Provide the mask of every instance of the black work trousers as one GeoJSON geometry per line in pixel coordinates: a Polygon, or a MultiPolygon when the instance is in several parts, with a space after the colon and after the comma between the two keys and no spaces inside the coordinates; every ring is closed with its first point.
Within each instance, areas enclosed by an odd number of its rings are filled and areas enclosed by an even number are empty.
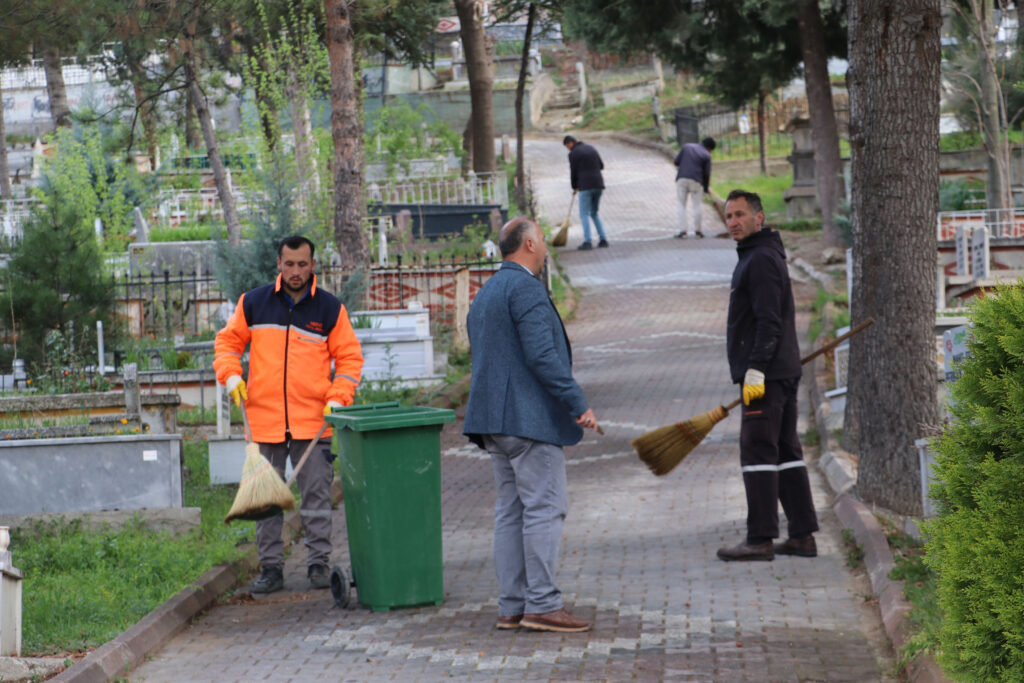
{"type": "Polygon", "coordinates": [[[797,432],[797,392],[799,378],[766,381],[766,395],[742,407],[740,443],[740,458],[748,508],[747,523],[748,539],[778,538],[779,534],[778,505],[780,501],[787,518],[789,537],[801,537],[817,531],[819,527],[810,489],[808,474],[797,432]]]}

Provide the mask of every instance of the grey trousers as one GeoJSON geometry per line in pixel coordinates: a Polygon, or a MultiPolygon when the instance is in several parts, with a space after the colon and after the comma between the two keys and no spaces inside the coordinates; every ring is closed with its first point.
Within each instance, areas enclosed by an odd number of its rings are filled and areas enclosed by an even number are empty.
{"type": "MultiPolygon", "coordinates": [[[[330,448],[330,440],[321,440],[311,453],[297,477],[297,481],[301,497],[300,516],[305,532],[304,542],[307,549],[307,567],[319,564],[328,566],[331,549],[332,516],[330,490],[334,474],[332,464],[327,458],[330,448]]],[[[284,563],[282,532],[283,515],[279,514],[256,522],[258,555],[261,567],[275,566],[282,567],[284,563]]],[[[286,459],[290,458],[293,468],[297,465],[310,440],[293,440],[280,443],[260,443],[260,452],[283,477],[285,471],[286,459]]]]}
{"type": "Polygon", "coordinates": [[[568,501],[564,452],[559,446],[518,437],[502,435],[483,435],[484,444],[491,456],[497,488],[494,546],[495,565],[500,590],[499,615],[504,616],[550,612],[562,608],[561,592],[554,583],[560,547],[562,525],[568,509],[568,501]]]}

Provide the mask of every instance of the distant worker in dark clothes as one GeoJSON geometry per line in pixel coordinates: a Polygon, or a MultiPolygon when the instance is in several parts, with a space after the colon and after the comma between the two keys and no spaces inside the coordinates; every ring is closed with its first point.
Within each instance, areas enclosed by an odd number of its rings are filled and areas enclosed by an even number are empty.
{"type": "Polygon", "coordinates": [[[579,193],[579,211],[584,234],[584,242],[577,248],[581,250],[592,249],[590,222],[592,218],[599,237],[598,247],[609,247],[602,221],[598,214],[600,200],[605,186],[601,172],[604,168],[602,159],[594,147],[569,135],[564,138],[563,143],[569,150],[569,159],[572,190],[579,193]]]}
{"type": "Polygon", "coordinates": [[[678,168],[676,178],[678,231],[674,237],[684,239],[694,232],[698,238],[705,237],[701,228],[702,202],[702,195],[708,193],[711,174],[711,152],[717,147],[714,138],[707,137],[700,143],[685,143],[673,161],[678,168]],[[690,208],[688,213],[688,203],[690,208]]]}
{"type": "Polygon", "coordinates": [[[489,451],[497,489],[495,509],[494,556],[500,593],[496,628],[568,632],[589,631],[590,622],[566,612],[555,580],[563,523],[568,510],[568,500],[564,446],[579,442],[586,428],[598,430],[598,422],[572,375],[571,349],[562,321],[542,282],[536,277],[543,269],[548,251],[540,227],[525,217],[511,219],[500,231],[501,268],[479,290],[469,311],[467,325],[472,357],[472,374],[463,432],[477,445],[489,451]]]}
{"type": "Polygon", "coordinates": [[[727,561],[773,560],[775,554],[814,557],[818,554],[813,533],[819,529],[806,467],[797,432],[797,389],[802,370],[795,323],[795,305],[780,234],[763,226],[764,216],[759,195],[736,189],[729,194],[725,206],[726,225],[737,246],[739,260],[733,272],[727,322],[727,354],[733,381],[742,386],[742,415],[740,437],[740,461],[748,507],[746,540],[733,547],[719,549],[718,558],[727,561]],[[788,540],[772,545],[779,534],[778,505],[780,500],[788,522],[788,540]]]}

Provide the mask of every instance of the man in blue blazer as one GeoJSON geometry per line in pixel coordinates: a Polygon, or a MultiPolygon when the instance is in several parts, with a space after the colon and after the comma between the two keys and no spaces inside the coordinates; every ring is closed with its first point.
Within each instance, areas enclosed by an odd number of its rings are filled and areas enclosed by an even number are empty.
{"type": "Polygon", "coordinates": [[[543,233],[535,222],[519,216],[503,226],[498,240],[504,263],[478,293],[469,312],[467,324],[473,360],[471,384],[463,432],[491,455],[497,487],[494,552],[500,592],[497,628],[569,632],[588,631],[590,623],[567,612],[554,579],[563,523],[568,507],[564,446],[580,442],[584,428],[598,429],[598,423],[572,375],[570,345],[561,320],[542,283],[536,277],[542,270],[548,253],[543,233]]]}

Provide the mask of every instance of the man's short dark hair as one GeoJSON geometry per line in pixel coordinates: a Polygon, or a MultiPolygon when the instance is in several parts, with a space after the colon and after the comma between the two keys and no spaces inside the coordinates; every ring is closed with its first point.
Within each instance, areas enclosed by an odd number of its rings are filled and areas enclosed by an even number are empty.
{"type": "Polygon", "coordinates": [[[524,216],[518,216],[510,220],[501,230],[502,237],[499,242],[499,247],[502,257],[505,258],[514,253],[520,249],[524,241],[526,233],[536,225],[533,221],[524,216]]]}
{"type": "Polygon", "coordinates": [[[563,145],[566,145],[570,143],[575,143],[577,142],[576,138],[571,135],[566,135],[563,139],[563,145]]]}
{"type": "Polygon", "coordinates": [[[727,195],[726,202],[741,198],[745,199],[752,213],[756,214],[763,211],[761,199],[758,194],[740,189],[734,189],[727,195]]]}
{"type": "Polygon", "coordinates": [[[281,257],[284,247],[294,250],[298,249],[303,245],[308,245],[310,249],[310,253],[311,259],[315,254],[315,246],[313,242],[304,236],[300,235],[292,235],[282,239],[278,245],[278,256],[281,257]]]}
{"type": "Polygon", "coordinates": [[[711,137],[707,137],[701,141],[701,145],[709,151],[711,151],[715,149],[717,145],[716,141],[711,137]]]}

